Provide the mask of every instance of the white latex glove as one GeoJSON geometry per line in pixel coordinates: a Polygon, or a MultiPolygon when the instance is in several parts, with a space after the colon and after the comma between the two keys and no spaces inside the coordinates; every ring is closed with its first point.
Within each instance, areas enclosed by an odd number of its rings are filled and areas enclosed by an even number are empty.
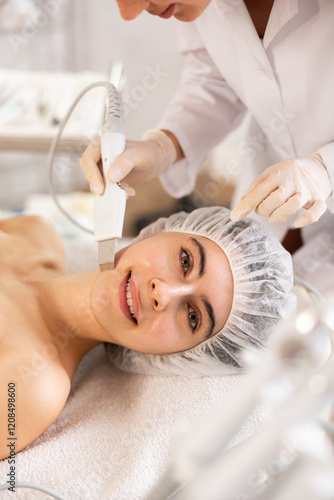
{"type": "MultiPolygon", "coordinates": [[[[144,133],[141,141],[126,141],[126,145],[124,153],[118,157],[114,163],[110,166],[107,176],[110,181],[117,182],[124,179],[127,182],[146,182],[156,177],[167,170],[174,162],[177,156],[176,149],[171,139],[163,132],[159,130],[149,130],[144,133]]],[[[80,161],[80,166],[84,172],[93,193],[101,195],[104,191],[104,185],[100,170],[98,165],[101,159],[101,136],[96,136],[85,151],[80,161]]],[[[134,195],[134,190],[128,187],[127,191],[132,190],[134,195]]]]}
{"type": "Polygon", "coordinates": [[[266,169],[250,186],[243,194],[240,202],[231,213],[231,220],[236,221],[241,219],[254,210],[260,215],[267,216],[269,222],[284,222],[302,208],[308,209],[294,221],[294,227],[303,227],[317,221],[327,209],[326,200],[331,193],[331,186],[327,171],[320,154],[316,152],[307,157],[285,160],[266,169]]]}

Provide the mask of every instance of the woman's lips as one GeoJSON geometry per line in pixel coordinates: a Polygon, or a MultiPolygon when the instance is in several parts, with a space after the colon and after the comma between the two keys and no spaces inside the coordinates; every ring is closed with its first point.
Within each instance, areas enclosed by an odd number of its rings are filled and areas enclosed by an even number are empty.
{"type": "Polygon", "coordinates": [[[139,301],[137,289],[133,276],[131,274],[130,282],[129,282],[132,299],[133,305],[134,314],[138,324],[139,320],[139,312],[140,314],[139,307],[139,301]]]}
{"type": "Polygon", "coordinates": [[[122,281],[119,287],[118,294],[120,308],[127,319],[129,319],[132,323],[136,324],[130,313],[129,307],[127,303],[126,296],[127,282],[129,278],[130,274],[129,272],[122,281]]]}
{"type": "Polygon", "coordinates": [[[168,19],[173,16],[175,10],[176,4],[174,3],[172,3],[166,10],[159,14],[157,15],[160,17],[164,19],[168,19]]]}
{"type": "Polygon", "coordinates": [[[137,291],[137,288],[132,278],[131,273],[128,273],[122,281],[119,287],[118,293],[119,303],[121,309],[124,314],[132,323],[137,324],[139,320],[139,303],[137,291]],[[135,321],[130,312],[129,306],[128,306],[126,294],[127,294],[127,283],[130,276],[130,288],[133,304],[134,314],[137,320],[137,322],[135,321]]]}

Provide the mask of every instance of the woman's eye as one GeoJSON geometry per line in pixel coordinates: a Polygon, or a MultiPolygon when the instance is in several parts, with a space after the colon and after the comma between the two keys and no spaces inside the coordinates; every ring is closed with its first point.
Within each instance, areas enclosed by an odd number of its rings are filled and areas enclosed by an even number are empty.
{"type": "Polygon", "coordinates": [[[191,259],[189,255],[186,251],[182,249],[181,256],[181,264],[183,268],[184,272],[185,270],[187,273],[191,266],[191,259]]]}
{"type": "Polygon", "coordinates": [[[198,324],[198,313],[190,306],[188,306],[188,321],[193,331],[197,328],[198,324]]]}

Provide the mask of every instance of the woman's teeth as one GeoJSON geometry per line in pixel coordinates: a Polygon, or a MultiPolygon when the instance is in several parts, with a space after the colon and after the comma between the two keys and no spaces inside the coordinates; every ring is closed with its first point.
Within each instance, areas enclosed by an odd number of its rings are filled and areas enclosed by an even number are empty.
{"type": "Polygon", "coordinates": [[[127,282],[126,294],[126,298],[129,309],[132,317],[135,321],[137,324],[137,320],[134,314],[133,303],[130,287],[130,285],[129,284],[131,275],[130,275],[127,282]]]}

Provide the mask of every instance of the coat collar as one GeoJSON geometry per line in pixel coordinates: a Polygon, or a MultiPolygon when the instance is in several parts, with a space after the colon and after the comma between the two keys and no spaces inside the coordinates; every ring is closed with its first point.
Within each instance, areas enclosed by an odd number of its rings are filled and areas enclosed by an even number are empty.
{"type": "Polygon", "coordinates": [[[246,6],[243,0],[234,0],[232,3],[231,0],[212,0],[213,6],[216,11],[218,18],[231,26],[242,37],[249,48],[261,63],[269,68],[270,66],[267,56],[264,50],[286,23],[288,23],[298,12],[298,0],[275,0],[273,6],[268,22],[263,41],[258,36],[246,6]]]}
{"type": "Polygon", "coordinates": [[[263,41],[263,45],[266,50],[269,44],[274,38],[281,29],[285,25],[294,17],[298,14],[298,0],[275,0],[269,18],[264,37],[263,41]]]}

